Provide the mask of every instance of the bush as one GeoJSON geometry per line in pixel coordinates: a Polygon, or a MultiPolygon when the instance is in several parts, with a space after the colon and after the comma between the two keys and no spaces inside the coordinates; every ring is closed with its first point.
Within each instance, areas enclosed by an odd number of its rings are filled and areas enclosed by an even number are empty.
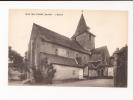
{"type": "Polygon", "coordinates": [[[49,66],[48,63],[46,67],[45,65],[45,71],[47,71],[45,73],[43,72],[44,70],[38,69],[33,69],[33,72],[35,83],[39,83],[52,84],[52,81],[54,77],[54,75],[56,71],[56,70],[52,68],[54,67],[50,64],[49,66]]]}

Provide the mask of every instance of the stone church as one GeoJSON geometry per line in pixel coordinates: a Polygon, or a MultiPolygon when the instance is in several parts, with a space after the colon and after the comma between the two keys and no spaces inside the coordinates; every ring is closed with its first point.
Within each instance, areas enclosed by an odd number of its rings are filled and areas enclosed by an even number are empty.
{"type": "Polygon", "coordinates": [[[95,37],[96,37],[92,32],[91,34],[90,29],[87,25],[84,18],[83,13],[81,16],[75,32],[71,38],[61,35],[49,29],[43,27],[34,23],[32,29],[31,35],[28,47],[28,58],[30,65],[31,66],[35,66],[33,67],[38,68],[41,66],[41,62],[45,61],[45,60],[54,67],[55,70],[56,68],[56,72],[54,76],[54,80],[76,79],[80,79],[92,77],[97,77],[106,75],[106,71],[105,71],[108,66],[109,57],[109,53],[107,47],[105,46],[98,48],[95,47],[95,37]]]}

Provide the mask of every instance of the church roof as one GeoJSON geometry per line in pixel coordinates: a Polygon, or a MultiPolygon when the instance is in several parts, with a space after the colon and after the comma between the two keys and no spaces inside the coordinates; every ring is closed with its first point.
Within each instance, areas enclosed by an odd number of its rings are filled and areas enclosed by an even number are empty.
{"type": "Polygon", "coordinates": [[[110,57],[107,47],[108,46],[104,46],[97,48],[93,51],[96,53],[98,53],[106,55],[106,57],[110,57]]]}
{"type": "Polygon", "coordinates": [[[76,43],[76,41],[69,38],[65,36],[59,34],[55,32],[41,26],[34,23],[33,25],[32,34],[31,36],[35,39],[36,36],[37,38],[37,34],[40,34],[42,38],[43,39],[45,39],[43,40],[54,44],[60,45],[71,49],[84,53],[87,53],[88,55],[89,52],[79,45],[77,41],[76,43]]]}
{"type": "Polygon", "coordinates": [[[82,14],[80,19],[75,33],[79,33],[79,34],[83,33],[86,29],[89,29],[89,26],[88,28],[84,18],[83,14],[82,14]]]}
{"type": "Polygon", "coordinates": [[[92,35],[95,36],[95,35],[88,31],[90,29],[87,25],[84,18],[83,14],[82,14],[79,21],[77,28],[74,35],[71,37],[74,38],[79,35],[85,33],[83,32],[87,32],[87,33],[92,35]]]}
{"type": "MultiPolygon", "coordinates": [[[[97,48],[93,50],[92,49],[92,54],[99,54],[103,57],[102,58],[107,60],[108,63],[108,61],[110,56],[108,51],[107,46],[104,46],[97,48]]],[[[98,57],[94,58],[96,57],[92,58],[94,61],[99,60],[99,58],[98,57]]]]}
{"type": "Polygon", "coordinates": [[[49,54],[41,52],[45,55],[46,55],[49,63],[63,65],[72,67],[76,67],[83,68],[84,66],[76,63],[76,61],[74,59],[60,56],[56,55],[49,54]]]}

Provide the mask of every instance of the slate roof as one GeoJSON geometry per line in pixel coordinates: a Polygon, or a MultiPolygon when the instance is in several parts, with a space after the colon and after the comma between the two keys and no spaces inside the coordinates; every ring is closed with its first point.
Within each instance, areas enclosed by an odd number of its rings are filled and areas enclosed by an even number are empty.
{"type": "Polygon", "coordinates": [[[101,46],[103,47],[96,48],[93,50],[91,51],[94,53],[99,53],[105,55],[107,56],[105,57],[110,57],[107,47],[108,46],[101,46]]]}
{"type": "Polygon", "coordinates": [[[85,66],[77,64],[75,60],[75,59],[64,57],[56,55],[49,54],[41,52],[43,54],[46,56],[47,56],[48,62],[54,64],[64,65],[68,66],[73,67],[83,68],[85,66]]]}
{"type": "Polygon", "coordinates": [[[87,54],[90,52],[86,50],[77,43],[79,42],[76,42],[76,41],[69,38],[65,36],[59,34],[55,32],[41,26],[34,23],[33,26],[31,38],[34,38],[34,40],[36,36],[37,38],[37,34],[40,34],[44,40],[45,41],[50,42],[54,44],[60,45],[74,50],[84,53],[88,53],[87,54]]]}
{"type": "Polygon", "coordinates": [[[90,32],[89,29],[90,29],[87,25],[84,18],[83,14],[82,14],[79,21],[77,28],[74,35],[72,36],[72,40],[73,39],[81,34],[83,34],[85,32],[94,36],[96,36],[90,32]]]}
{"type": "MultiPolygon", "coordinates": [[[[109,63],[109,58],[110,56],[108,51],[107,46],[103,46],[98,48],[97,48],[93,50],[92,49],[92,54],[100,54],[102,57],[102,59],[106,59],[107,63],[109,63]]],[[[100,58],[97,57],[96,59],[92,59],[94,60],[98,60],[100,58]]]]}

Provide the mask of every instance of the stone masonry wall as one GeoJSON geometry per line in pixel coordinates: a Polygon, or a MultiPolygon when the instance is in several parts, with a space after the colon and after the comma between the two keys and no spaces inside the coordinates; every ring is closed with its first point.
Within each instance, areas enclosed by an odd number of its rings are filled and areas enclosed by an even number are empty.
{"type": "Polygon", "coordinates": [[[90,50],[95,48],[95,43],[94,36],[91,35],[87,33],[83,33],[85,34],[82,34],[76,37],[76,39],[79,43],[84,49],[89,50],[90,48],[90,50]]]}

